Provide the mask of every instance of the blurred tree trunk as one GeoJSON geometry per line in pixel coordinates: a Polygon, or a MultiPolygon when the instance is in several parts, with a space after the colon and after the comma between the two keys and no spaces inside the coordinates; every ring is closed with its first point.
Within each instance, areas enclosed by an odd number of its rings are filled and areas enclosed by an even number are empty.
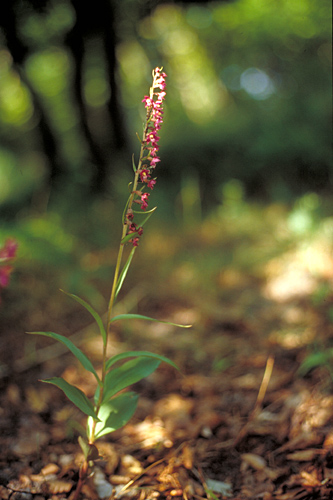
{"type": "Polygon", "coordinates": [[[123,117],[123,113],[119,101],[119,94],[116,76],[117,70],[115,24],[115,11],[113,2],[108,0],[95,0],[93,10],[90,3],[82,2],[82,0],[71,0],[76,16],[76,23],[67,37],[66,42],[74,58],[76,64],[74,81],[76,98],[82,126],[90,151],[95,168],[93,173],[91,187],[93,192],[101,192],[105,187],[108,175],[112,167],[108,157],[108,151],[102,149],[97,142],[92,133],[83,94],[83,66],[87,40],[92,37],[100,37],[104,46],[108,80],[111,92],[108,107],[112,132],[110,143],[110,149],[112,153],[125,151],[127,146],[127,135],[123,117]]]}
{"type": "MultiPolygon", "coordinates": [[[[107,180],[115,170],[114,164],[125,155],[129,156],[127,131],[125,126],[124,113],[120,103],[116,51],[118,41],[117,28],[125,17],[132,17],[133,30],[139,19],[147,15],[159,4],[164,3],[160,0],[148,0],[139,3],[135,0],[123,3],[118,0],[94,0],[93,4],[80,0],[68,0],[75,13],[75,23],[65,37],[64,43],[72,55],[75,63],[73,70],[74,78],[73,103],[78,113],[80,121],[79,126],[84,136],[88,162],[92,167],[90,190],[98,194],[107,188],[107,180]],[[91,117],[91,110],[85,101],[84,86],[85,59],[88,43],[96,38],[101,42],[108,83],[110,90],[110,97],[106,105],[107,113],[106,127],[111,129],[110,136],[103,142],[95,132],[91,117]]],[[[70,168],[63,156],[60,140],[49,120],[45,103],[24,73],[24,63],[35,48],[29,46],[22,36],[20,30],[27,19],[37,13],[48,17],[52,4],[50,0],[0,0],[0,24],[6,39],[7,47],[12,57],[15,68],[29,90],[33,101],[35,113],[38,119],[37,130],[39,134],[43,151],[48,158],[49,170],[49,183],[51,188],[59,186],[71,176],[70,168]]],[[[195,3],[207,3],[203,0],[195,3]]]]}
{"type": "MultiPolygon", "coordinates": [[[[117,69],[116,48],[117,38],[115,32],[115,3],[110,0],[94,0],[93,9],[90,3],[79,0],[70,0],[76,15],[76,23],[67,36],[65,42],[71,53],[75,62],[74,73],[74,87],[73,92],[74,104],[79,114],[80,120],[80,126],[84,134],[86,144],[93,169],[90,187],[92,192],[101,192],[106,188],[107,179],[112,172],[112,164],[109,157],[117,157],[126,151],[128,142],[123,113],[119,101],[119,93],[117,79],[117,69]],[[91,37],[100,37],[105,53],[105,62],[111,94],[107,107],[110,120],[111,131],[109,143],[100,145],[93,133],[88,111],[84,98],[83,80],[84,68],[84,59],[87,43],[91,37]]],[[[57,137],[51,127],[44,109],[44,104],[24,73],[24,63],[32,50],[22,40],[20,36],[20,25],[23,17],[31,14],[31,10],[38,12],[44,12],[49,5],[48,0],[33,0],[27,4],[22,4],[19,0],[3,1],[0,6],[0,26],[3,30],[6,40],[7,47],[12,57],[15,69],[30,92],[38,122],[37,128],[41,139],[42,148],[48,159],[50,168],[49,177],[50,188],[54,187],[62,176],[69,173],[59,152],[60,148],[57,137]]]]}
{"type": "MultiPolygon", "coordinates": [[[[43,150],[46,154],[48,158],[50,167],[49,182],[51,188],[55,185],[63,173],[62,162],[58,150],[58,146],[46,115],[43,108],[43,105],[38,95],[34,90],[26,76],[23,68],[24,62],[29,53],[29,49],[21,40],[19,34],[19,26],[20,8],[14,0],[0,4],[0,27],[2,28],[6,38],[7,47],[12,57],[14,67],[30,93],[33,102],[34,110],[38,120],[38,126],[43,150]]],[[[43,8],[43,1],[37,2],[39,8],[43,8]]],[[[34,5],[34,1],[31,3],[34,5]]]]}

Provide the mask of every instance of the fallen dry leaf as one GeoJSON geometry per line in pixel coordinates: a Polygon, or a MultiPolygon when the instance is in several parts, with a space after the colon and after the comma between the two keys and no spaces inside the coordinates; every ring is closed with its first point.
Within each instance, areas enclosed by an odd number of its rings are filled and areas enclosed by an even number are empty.
{"type": "Polygon", "coordinates": [[[319,456],[323,454],[323,450],[321,449],[308,449],[304,450],[296,451],[290,454],[286,455],[286,458],[289,460],[296,461],[305,462],[314,460],[317,456],[319,456]]]}

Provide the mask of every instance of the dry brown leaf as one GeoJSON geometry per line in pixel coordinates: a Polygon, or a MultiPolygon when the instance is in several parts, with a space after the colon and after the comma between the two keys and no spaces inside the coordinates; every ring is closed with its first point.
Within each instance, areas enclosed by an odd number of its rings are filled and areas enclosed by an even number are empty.
{"type": "Polygon", "coordinates": [[[125,455],[121,457],[120,464],[119,474],[124,476],[128,476],[132,478],[143,472],[143,467],[142,467],[140,462],[131,455],[125,455]]]}
{"type": "Polygon", "coordinates": [[[128,476],[117,475],[119,474],[115,475],[111,475],[109,479],[110,479],[110,483],[114,485],[124,485],[131,481],[131,478],[128,476]]]}
{"type": "Polygon", "coordinates": [[[1,485],[0,486],[0,498],[3,500],[8,500],[9,498],[12,493],[11,491],[1,485]]]}
{"type": "Polygon", "coordinates": [[[62,480],[55,479],[47,482],[49,492],[53,494],[66,493],[70,491],[73,486],[73,482],[62,480]]]}
{"type": "Polygon", "coordinates": [[[59,467],[58,465],[53,463],[49,463],[41,469],[40,473],[44,476],[47,476],[51,474],[57,474],[59,471],[59,467]]]}
{"type": "Polygon", "coordinates": [[[316,471],[314,471],[311,473],[305,472],[307,471],[302,471],[300,474],[300,475],[303,480],[303,485],[307,487],[316,487],[321,485],[321,481],[318,479],[316,471]]]}
{"type": "MultiPolygon", "coordinates": [[[[100,500],[94,487],[88,482],[89,483],[84,484],[82,488],[82,490],[83,498],[91,500],[100,500]]],[[[72,493],[69,498],[69,500],[71,500],[73,493],[72,493]]]]}
{"type": "Polygon", "coordinates": [[[324,442],[323,444],[323,448],[327,450],[333,450],[333,434],[331,431],[326,437],[324,442]]]}
{"type": "Polygon", "coordinates": [[[323,450],[319,449],[308,449],[304,450],[296,451],[292,453],[287,455],[286,457],[288,460],[304,462],[302,461],[310,461],[314,459],[319,455],[323,455],[323,450]]]}
{"type": "Polygon", "coordinates": [[[185,468],[191,470],[193,467],[194,453],[193,448],[186,444],[183,448],[182,453],[182,461],[185,468]]]}
{"type": "Polygon", "coordinates": [[[247,453],[241,455],[242,460],[248,465],[257,470],[262,470],[267,466],[266,462],[262,457],[252,453],[247,453]]]}
{"type": "Polygon", "coordinates": [[[307,448],[312,445],[317,445],[321,443],[322,437],[316,432],[311,431],[309,432],[304,432],[296,436],[277,449],[274,453],[280,453],[284,451],[291,450],[297,448],[298,450],[307,448]]]}

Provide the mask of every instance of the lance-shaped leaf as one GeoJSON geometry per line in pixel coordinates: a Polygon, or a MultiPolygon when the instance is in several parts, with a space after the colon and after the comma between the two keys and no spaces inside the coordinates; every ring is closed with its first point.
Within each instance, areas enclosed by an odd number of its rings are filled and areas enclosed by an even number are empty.
{"type": "Polygon", "coordinates": [[[165,362],[170,365],[179,370],[179,369],[175,363],[169,359],[161,355],[147,351],[130,351],[122,353],[116,355],[111,358],[108,359],[106,363],[106,371],[108,371],[111,367],[113,365],[117,362],[124,359],[132,357],[146,357],[156,359],[162,362],[165,362]]]}
{"type": "Polygon", "coordinates": [[[102,336],[104,345],[106,344],[106,337],[107,337],[105,328],[104,327],[102,319],[98,313],[93,309],[91,305],[79,297],[73,294],[63,291],[65,290],[60,290],[64,293],[75,300],[88,310],[88,312],[92,315],[96,322],[99,328],[101,335],[102,336]]]}
{"type": "Polygon", "coordinates": [[[121,241],[121,242],[123,245],[133,238],[134,238],[137,233],[135,232],[131,232],[133,233],[128,233],[121,241]]]}
{"type": "Polygon", "coordinates": [[[28,334],[41,335],[49,337],[62,343],[68,348],[79,361],[86,370],[92,373],[95,377],[98,383],[101,384],[101,381],[98,376],[96,372],[94,367],[89,359],[73,342],[64,336],[53,332],[27,332],[28,334]]]}
{"type": "Polygon", "coordinates": [[[132,166],[135,173],[137,169],[137,168],[135,164],[134,158],[134,154],[133,152],[132,159],[132,166]]]}
{"type": "MultiPolygon", "coordinates": [[[[131,196],[129,196],[125,205],[124,210],[122,216],[122,222],[123,224],[127,224],[127,220],[126,217],[128,207],[131,196]]],[[[130,192],[133,190],[129,187],[133,184],[132,183],[131,181],[128,185],[129,192],[130,192]]]]}
{"type": "MultiPolygon", "coordinates": [[[[127,392],[114,398],[110,401],[102,405],[99,411],[98,416],[100,420],[96,425],[95,430],[95,439],[99,438],[116,430],[124,426],[130,419],[133,415],[136,409],[138,400],[138,395],[133,392],[127,392]]],[[[88,437],[90,437],[94,420],[90,417],[88,418],[87,427],[88,437]]]]}
{"type": "Polygon", "coordinates": [[[70,384],[61,377],[53,377],[53,378],[42,380],[43,382],[52,384],[56,386],[62,390],[70,401],[82,411],[82,412],[96,420],[99,420],[95,412],[92,404],[85,394],[81,390],[74,386],[70,384]]]}
{"type": "MultiPolygon", "coordinates": [[[[142,226],[146,223],[157,208],[156,206],[148,211],[143,212],[146,214],[149,214],[145,218],[141,224],[141,226],[142,226]]],[[[142,214],[144,213],[136,210],[133,210],[133,213],[141,215],[144,215],[142,214]]]]}
{"type": "Polygon", "coordinates": [[[104,384],[103,403],[107,402],[110,398],[123,389],[137,382],[146,377],[156,370],[160,363],[159,359],[144,357],[138,357],[121,365],[121,366],[110,371],[106,375],[104,384]]]}
{"type": "Polygon", "coordinates": [[[115,298],[117,298],[118,294],[120,291],[127,274],[129,268],[135,252],[136,248],[137,247],[133,247],[123,268],[119,277],[116,287],[115,298]]]}
{"type": "MultiPolygon", "coordinates": [[[[135,252],[137,247],[133,247],[121,272],[117,282],[115,294],[115,298],[117,298],[127,274],[135,252]]],[[[145,212],[148,214],[142,222],[141,227],[148,221],[152,214],[156,210],[156,206],[148,212],[145,212]]],[[[136,235],[132,233],[126,235],[121,242],[123,245],[136,235]]],[[[127,202],[125,210],[123,216],[123,223],[125,223],[126,219],[127,202]]],[[[141,215],[143,213],[134,211],[134,213],[138,213],[141,215]]]]}
{"type": "Polygon", "coordinates": [[[151,321],[160,323],[164,323],[173,326],[175,326],[183,328],[189,328],[193,325],[184,325],[171,322],[162,320],[155,319],[150,317],[138,314],[134,314],[128,313],[127,314],[123,314],[115,316],[110,320],[110,323],[120,320],[125,319],[139,319],[151,321]]]}

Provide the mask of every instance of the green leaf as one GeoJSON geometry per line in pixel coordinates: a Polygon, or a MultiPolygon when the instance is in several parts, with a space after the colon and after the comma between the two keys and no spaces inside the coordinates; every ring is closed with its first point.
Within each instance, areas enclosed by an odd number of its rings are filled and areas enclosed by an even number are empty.
{"type": "Polygon", "coordinates": [[[175,363],[169,359],[161,355],[149,352],[150,351],[129,351],[127,352],[121,353],[116,355],[109,359],[106,363],[106,371],[108,371],[111,367],[113,365],[117,362],[123,359],[125,359],[131,357],[146,357],[156,359],[160,361],[165,362],[170,365],[174,367],[175,369],[180,370],[179,369],[175,363]]]}
{"type": "Polygon", "coordinates": [[[122,314],[116,316],[111,319],[110,323],[120,320],[125,319],[141,319],[155,322],[164,323],[173,326],[175,326],[183,328],[189,328],[193,325],[187,325],[177,324],[172,322],[155,319],[150,317],[138,314],[122,314]]]}
{"type": "Polygon", "coordinates": [[[135,252],[136,248],[137,247],[133,247],[125,264],[122,270],[117,283],[115,295],[115,298],[117,298],[118,294],[120,291],[127,274],[129,268],[135,252]]]}
{"type": "MultiPolygon", "coordinates": [[[[126,216],[129,203],[131,196],[129,196],[126,202],[122,216],[122,222],[123,224],[127,223],[127,221],[126,216]]],[[[132,183],[131,181],[128,185],[129,190],[131,193],[131,191],[130,187],[132,183]]]]}
{"type": "Polygon", "coordinates": [[[134,153],[132,156],[132,164],[134,172],[136,172],[137,168],[135,164],[134,157],[134,153]]]}
{"type": "Polygon", "coordinates": [[[218,498],[213,492],[213,491],[207,488],[205,488],[205,491],[210,500],[218,500],[218,498]]]}
{"type": "Polygon", "coordinates": [[[104,345],[106,344],[106,338],[107,336],[106,331],[104,327],[103,322],[99,314],[93,309],[91,305],[79,297],[73,294],[67,292],[63,290],[60,290],[64,293],[75,300],[88,310],[88,312],[92,315],[96,322],[99,328],[101,335],[102,336],[104,345]]]}
{"type": "MultiPolygon", "coordinates": [[[[127,392],[114,398],[110,401],[102,405],[98,414],[100,422],[97,422],[95,429],[95,439],[99,438],[116,430],[124,426],[130,419],[133,415],[136,409],[138,400],[138,395],[133,392],[127,392]]],[[[91,435],[93,420],[90,416],[87,423],[89,437],[91,435]]]]}
{"type": "Polygon", "coordinates": [[[28,334],[41,335],[49,337],[54,339],[64,344],[74,355],[80,362],[85,369],[90,372],[94,375],[99,385],[101,382],[91,362],[87,356],[70,340],[64,336],[53,332],[27,332],[28,334]]]}
{"type": "Polygon", "coordinates": [[[141,215],[145,214],[147,215],[143,221],[140,225],[142,226],[146,223],[157,208],[156,206],[148,211],[142,212],[134,210],[133,209],[133,213],[141,215]]]}
{"type": "Polygon", "coordinates": [[[125,236],[121,241],[121,242],[123,245],[129,241],[131,239],[138,233],[134,232],[132,233],[130,233],[125,236]]]}
{"type": "Polygon", "coordinates": [[[53,377],[53,378],[42,380],[43,382],[52,384],[56,386],[62,390],[70,401],[82,411],[82,412],[96,420],[99,420],[95,412],[92,404],[85,394],[81,390],[74,386],[70,384],[61,377],[53,377]]]}
{"type": "Polygon", "coordinates": [[[321,366],[329,365],[330,361],[331,363],[333,353],[331,349],[327,351],[321,351],[312,353],[306,357],[299,367],[297,371],[300,376],[304,376],[312,369],[321,366]]]}
{"type": "Polygon", "coordinates": [[[160,363],[160,360],[146,357],[139,357],[125,363],[121,366],[110,371],[106,375],[104,384],[103,403],[107,402],[110,398],[123,389],[137,382],[146,377],[156,370],[160,363]]]}

